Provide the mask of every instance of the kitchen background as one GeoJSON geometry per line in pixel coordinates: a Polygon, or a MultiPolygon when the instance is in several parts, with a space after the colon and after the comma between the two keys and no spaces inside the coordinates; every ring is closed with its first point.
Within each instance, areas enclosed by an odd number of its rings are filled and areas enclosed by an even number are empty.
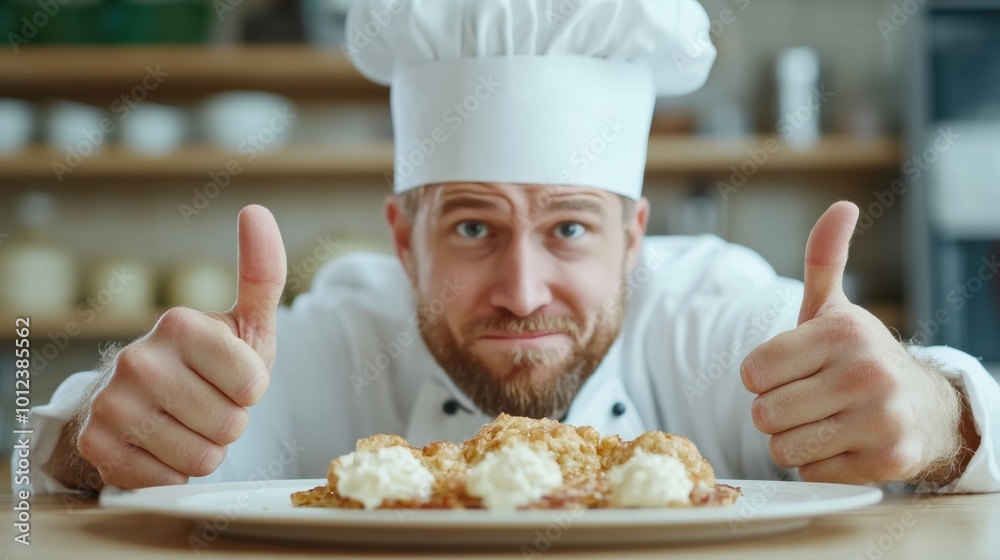
{"type": "MultiPolygon", "coordinates": [[[[389,188],[392,149],[387,90],[367,82],[351,68],[342,51],[347,0],[50,0],[0,0],[0,201],[0,321],[0,380],[0,442],[6,454],[13,427],[15,316],[31,316],[31,403],[43,404],[66,375],[93,367],[108,341],[131,341],[149,329],[162,309],[181,304],[203,309],[226,309],[235,297],[236,213],[252,201],[270,207],[280,224],[289,259],[288,299],[305,290],[317,266],[352,249],[390,250],[380,208],[389,188]]],[[[717,234],[761,252],[782,275],[801,278],[804,245],[812,224],[831,202],[847,198],[863,208],[845,283],[848,294],[909,340],[955,345],[983,358],[996,375],[1000,361],[1000,217],[1000,1],[866,0],[704,0],[720,57],[705,88],[693,95],[659,102],[650,147],[645,195],[653,202],[650,234],[717,234]]],[[[553,19],[577,0],[553,0],[553,19]]]]}

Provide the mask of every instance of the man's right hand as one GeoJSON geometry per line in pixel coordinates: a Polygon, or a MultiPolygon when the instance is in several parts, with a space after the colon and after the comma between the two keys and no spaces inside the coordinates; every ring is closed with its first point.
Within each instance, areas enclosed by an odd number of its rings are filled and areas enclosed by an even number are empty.
{"type": "Polygon", "coordinates": [[[225,313],[203,313],[185,307],[167,310],[149,334],[120,350],[110,375],[104,379],[80,419],[81,429],[76,443],[80,455],[98,471],[104,483],[130,489],[143,487],[186,483],[189,477],[205,476],[215,471],[224,459],[227,445],[239,439],[248,424],[247,408],[261,399],[269,384],[269,377],[276,353],[276,311],[285,282],[286,258],[280,233],[272,214],[261,206],[247,206],[239,215],[238,291],[236,304],[225,313]]]}

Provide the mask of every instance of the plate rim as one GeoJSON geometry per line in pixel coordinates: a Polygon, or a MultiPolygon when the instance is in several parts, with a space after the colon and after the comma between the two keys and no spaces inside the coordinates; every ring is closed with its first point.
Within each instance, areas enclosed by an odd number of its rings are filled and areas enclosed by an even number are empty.
{"type": "MultiPolygon", "coordinates": [[[[561,514],[573,515],[573,526],[580,529],[621,525],[640,526],[666,526],[720,524],[736,522],[745,525],[802,517],[809,518],[839,513],[877,504],[883,499],[883,491],[877,487],[794,481],[718,479],[718,483],[745,488],[773,484],[780,490],[818,495],[818,499],[802,501],[754,504],[746,501],[729,506],[715,506],[700,508],[680,508],[638,509],[616,508],[573,511],[569,510],[519,510],[515,512],[495,512],[481,510],[450,510],[344,510],[333,508],[294,508],[295,514],[287,515],[288,510],[242,512],[229,521],[245,525],[293,525],[307,527],[334,526],[343,528],[384,526],[429,529],[471,528],[501,530],[532,528],[551,523],[561,514]],[[752,509],[746,516],[741,508],[748,503],[752,509]]],[[[101,493],[99,503],[103,508],[163,515],[194,520],[210,519],[219,514],[220,508],[191,507],[182,500],[194,496],[244,490],[269,497],[322,485],[327,480],[316,478],[208,483],[153,487],[135,490],[107,489],[101,493]]],[[[745,494],[740,500],[749,500],[745,494]]]]}

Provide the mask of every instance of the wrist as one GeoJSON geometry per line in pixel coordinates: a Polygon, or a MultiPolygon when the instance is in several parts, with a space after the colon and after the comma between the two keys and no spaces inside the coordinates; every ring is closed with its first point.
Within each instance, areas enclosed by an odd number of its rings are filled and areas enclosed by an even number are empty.
{"type": "Polygon", "coordinates": [[[79,415],[75,417],[62,428],[56,448],[49,460],[42,467],[43,471],[64,486],[70,489],[81,491],[87,495],[94,494],[104,486],[104,482],[96,468],[80,455],[76,442],[81,427],[79,415]]]}
{"type": "Polygon", "coordinates": [[[927,484],[938,488],[948,485],[962,475],[972,458],[980,443],[971,409],[961,389],[936,368],[931,372],[940,386],[942,397],[940,421],[931,427],[938,435],[932,436],[931,441],[936,441],[931,458],[922,470],[907,482],[918,484],[927,484]]]}

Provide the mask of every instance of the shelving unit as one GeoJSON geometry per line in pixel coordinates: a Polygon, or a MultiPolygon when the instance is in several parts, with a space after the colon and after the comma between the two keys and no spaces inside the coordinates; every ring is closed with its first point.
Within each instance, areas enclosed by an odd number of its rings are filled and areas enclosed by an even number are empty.
{"type": "MultiPolygon", "coordinates": [[[[346,96],[371,102],[388,102],[388,88],[373,84],[356,71],[342,51],[298,45],[210,47],[200,46],[99,47],[87,46],[25,48],[16,54],[8,50],[0,54],[0,94],[39,99],[64,96],[103,99],[108,103],[141,84],[150,67],[170,74],[149,94],[161,97],[199,98],[216,91],[231,89],[261,89],[298,97],[305,96],[335,102],[346,96]]],[[[753,173],[859,173],[891,171],[899,165],[901,148],[896,138],[882,137],[863,140],[833,134],[806,150],[783,146],[753,173]]],[[[246,174],[258,177],[320,177],[382,174],[391,169],[393,147],[387,142],[372,145],[344,146],[299,145],[259,158],[246,167],[246,174]]],[[[650,142],[647,172],[652,175],[727,175],[750,159],[748,150],[761,149],[768,136],[727,139],[686,136],[653,135],[650,142]]],[[[83,178],[107,180],[155,177],[169,178],[198,176],[223,168],[230,159],[240,158],[211,146],[189,145],[169,156],[158,158],[142,157],[113,146],[90,158],[65,177],[65,184],[83,178]]],[[[45,146],[34,146],[21,153],[0,160],[0,180],[28,179],[49,180],[59,188],[51,165],[65,156],[45,146]]]]}
{"type": "MultiPolygon", "coordinates": [[[[131,315],[98,314],[89,322],[77,315],[53,316],[34,316],[30,314],[23,315],[31,318],[30,331],[34,346],[41,347],[50,342],[50,335],[60,337],[59,333],[65,333],[68,338],[74,341],[126,341],[141,335],[151,329],[162,311],[158,311],[131,315]]],[[[0,330],[0,340],[11,340],[14,335],[14,329],[0,330]]],[[[9,313],[0,313],[0,316],[14,316],[9,313]]],[[[9,322],[13,326],[13,319],[9,322]]]]}
{"type": "MultiPolygon", "coordinates": [[[[9,50],[0,52],[0,96],[22,97],[37,102],[63,96],[104,106],[140,85],[151,67],[167,74],[148,99],[167,103],[196,101],[221,90],[256,89],[276,92],[296,99],[328,103],[359,102],[387,105],[389,89],[372,83],[357,72],[342,51],[299,45],[265,45],[257,46],[105,46],[26,47],[16,54],[9,50]]],[[[352,177],[381,178],[392,169],[393,145],[388,141],[354,145],[294,144],[246,163],[242,156],[205,144],[190,144],[163,158],[137,155],[115,144],[86,159],[59,182],[52,166],[66,155],[41,143],[17,154],[0,158],[0,194],[28,184],[57,192],[102,187],[156,189],[182,180],[207,179],[208,172],[223,170],[231,159],[241,163],[241,177],[281,183],[296,179],[317,179],[296,182],[297,188],[329,188],[329,179],[352,177]]],[[[812,147],[799,149],[781,142],[762,164],[753,158],[772,137],[763,135],[727,139],[680,135],[654,135],[649,142],[647,177],[726,180],[738,169],[753,177],[782,175],[811,178],[803,182],[822,185],[827,178],[883,176],[897,172],[904,149],[898,138],[886,136],[864,139],[828,134],[812,147]]],[[[82,331],[79,339],[127,339],[147,331],[156,317],[140,320],[100,317],[82,331]]],[[[37,334],[61,329],[69,318],[38,319],[37,334]]],[[[900,307],[893,302],[879,302],[880,315],[898,321],[900,307]]]]}
{"type": "Polygon", "coordinates": [[[127,93],[136,86],[141,86],[148,67],[166,74],[155,89],[175,93],[232,89],[261,89],[294,95],[364,94],[376,98],[388,99],[388,89],[369,81],[356,71],[342,51],[297,45],[267,45],[263,46],[130,46],[126,48],[91,46],[27,47],[16,53],[6,48],[0,55],[0,91],[7,95],[47,95],[72,97],[90,92],[127,93]]]}
{"type": "MultiPolygon", "coordinates": [[[[58,182],[53,167],[53,162],[64,160],[64,155],[46,146],[38,145],[10,157],[0,157],[0,180],[52,180],[55,188],[72,184],[78,179],[130,179],[154,176],[161,179],[199,177],[224,168],[229,160],[237,160],[242,166],[241,176],[295,178],[369,175],[380,176],[392,169],[392,143],[385,142],[369,145],[350,146],[294,145],[273,154],[261,155],[251,162],[244,162],[243,156],[206,145],[189,145],[166,157],[149,157],[135,154],[115,145],[86,159],[58,182]]],[[[739,139],[720,139],[692,136],[655,136],[650,139],[647,175],[698,175],[727,176],[746,162],[754,174],[797,173],[830,173],[887,172],[899,166],[900,146],[894,138],[877,138],[861,143],[847,136],[827,136],[814,146],[806,149],[783,147],[769,156],[763,164],[758,164],[748,155],[749,151],[761,149],[770,137],[762,136],[739,139]]]]}

